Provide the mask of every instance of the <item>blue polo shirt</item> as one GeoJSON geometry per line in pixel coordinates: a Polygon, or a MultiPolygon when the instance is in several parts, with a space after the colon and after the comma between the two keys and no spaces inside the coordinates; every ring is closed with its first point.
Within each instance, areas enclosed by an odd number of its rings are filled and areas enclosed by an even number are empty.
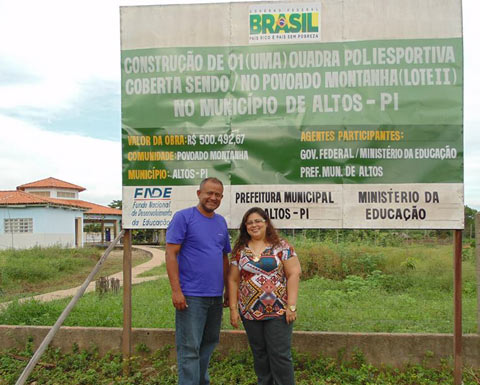
{"type": "Polygon", "coordinates": [[[182,245],[177,256],[181,289],[184,295],[212,297],[222,295],[224,286],[223,273],[223,255],[231,252],[229,237],[226,221],[221,215],[215,213],[213,217],[207,217],[200,213],[197,207],[192,207],[176,212],[167,229],[166,238],[166,243],[182,245]]]}

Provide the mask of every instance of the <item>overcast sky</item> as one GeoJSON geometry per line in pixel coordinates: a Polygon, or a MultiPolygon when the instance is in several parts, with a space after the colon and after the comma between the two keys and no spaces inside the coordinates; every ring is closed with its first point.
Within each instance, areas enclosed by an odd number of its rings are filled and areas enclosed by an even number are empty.
{"type": "MultiPolygon", "coordinates": [[[[0,190],[10,190],[21,184],[52,176],[88,188],[81,195],[82,199],[106,205],[115,199],[121,199],[121,151],[119,6],[130,5],[175,3],[171,1],[62,0],[0,0],[0,190]]],[[[464,121],[465,135],[465,204],[480,210],[480,104],[476,95],[480,95],[480,57],[477,40],[480,35],[480,24],[478,18],[480,7],[478,0],[463,0],[464,23],[465,109],[464,121]]],[[[184,1],[189,4],[206,1],[184,1]]]]}

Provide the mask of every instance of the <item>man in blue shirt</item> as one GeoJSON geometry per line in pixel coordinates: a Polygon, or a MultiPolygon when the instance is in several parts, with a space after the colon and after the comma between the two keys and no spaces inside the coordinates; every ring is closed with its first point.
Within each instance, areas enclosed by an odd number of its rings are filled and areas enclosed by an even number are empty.
{"type": "MultiPolygon", "coordinates": [[[[215,347],[218,344],[223,310],[222,294],[227,281],[228,267],[228,254],[231,250],[226,220],[214,211],[219,207],[223,196],[223,183],[215,178],[207,178],[201,182],[197,195],[199,200],[198,205],[176,212],[170,223],[166,235],[166,264],[172,292],[172,303],[176,310],[175,316],[177,361],[179,385],[210,385],[208,370],[209,361],[215,347]]],[[[225,306],[228,300],[225,295],[225,306]]]]}

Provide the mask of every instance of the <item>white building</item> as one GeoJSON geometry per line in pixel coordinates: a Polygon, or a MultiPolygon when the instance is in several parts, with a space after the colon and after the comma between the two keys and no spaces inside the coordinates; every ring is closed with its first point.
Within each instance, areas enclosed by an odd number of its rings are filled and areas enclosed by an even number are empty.
{"type": "Polygon", "coordinates": [[[80,200],[78,194],[86,189],[84,188],[52,177],[18,186],[16,190],[8,191],[0,191],[0,249],[11,248],[19,249],[37,246],[49,246],[58,245],[68,247],[83,247],[84,239],[83,227],[85,223],[101,223],[101,235],[95,241],[108,241],[114,238],[119,232],[121,220],[121,210],[116,209],[80,200]]]}

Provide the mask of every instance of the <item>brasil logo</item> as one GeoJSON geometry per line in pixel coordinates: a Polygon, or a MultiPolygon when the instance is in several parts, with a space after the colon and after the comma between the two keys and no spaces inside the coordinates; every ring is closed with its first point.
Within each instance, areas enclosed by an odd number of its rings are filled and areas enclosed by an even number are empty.
{"type": "Polygon", "coordinates": [[[274,12],[268,9],[263,10],[256,6],[256,9],[250,10],[249,20],[250,32],[250,41],[281,40],[289,39],[308,40],[312,39],[319,40],[319,10],[313,10],[310,8],[307,10],[295,9],[295,11],[283,10],[276,9],[274,12]]]}

